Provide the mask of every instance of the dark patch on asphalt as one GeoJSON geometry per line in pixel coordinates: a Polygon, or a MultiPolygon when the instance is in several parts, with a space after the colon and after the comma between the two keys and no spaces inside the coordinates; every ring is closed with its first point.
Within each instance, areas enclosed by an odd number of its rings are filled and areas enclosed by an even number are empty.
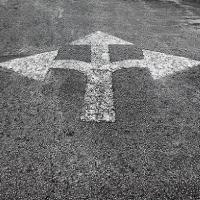
{"type": "MultiPolygon", "coordinates": [[[[188,116],[191,115],[192,117],[192,114],[190,114],[190,110],[194,109],[196,113],[197,117],[199,115],[198,113],[200,109],[200,66],[195,66],[195,67],[187,69],[188,70],[177,72],[169,76],[165,77],[165,83],[170,89],[173,88],[172,93],[172,94],[176,95],[179,99],[184,99],[184,103],[188,106],[183,106],[181,110],[182,111],[186,110],[188,116]]],[[[195,125],[193,128],[197,128],[195,125]]],[[[200,120],[195,119],[198,121],[200,120]]],[[[191,117],[190,117],[191,119],[193,118],[191,117]]]]}
{"type": "Polygon", "coordinates": [[[64,80],[59,89],[59,96],[63,98],[71,96],[81,94],[79,95],[84,95],[85,92],[86,82],[85,76],[81,73],[75,70],[61,70],[63,80],[64,80]]]}
{"type": "Polygon", "coordinates": [[[19,78],[20,79],[16,78],[17,84],[23,85],[26,86],[30,84],[31,82],[31,80],[29,78],[22,76],[15,72],[10,69],[8,69],[2,68],[0,65],[0,92],[3,92],[3,90],[6,90],[8,86],[11,86],[9,85],[13,84],[13,79],[15,79],[15,77],[21,77],[19,78]]]}
{"type": "Polygon", "coordinates": [[[45,81],[47,84],[43,86],[43,89],[44,93],[48,93],[48,91],[51,91],[52,93],[52,87],[56,87],[57,85],[57,95],[62,98],[68,98],[68,99],[76,95],[84,95],[85,91],[86,83],[86,79],[85,75],[78,71],[73,69],[50,69],[45,78],[45,81]]]}
{"type": "Polygon", "coordinates": [[[75,135],[75,130],[74,130],[71,128],[68,127],[64,130],[64,134],[67,136],[71,137],[75,135]]]}
{"type": "Polygon", "coordinates": [[[67,120],[71,120],[75,117],[79,116],[84,103],[84,98],[86,87],[86,76],[82,73],[76,70],[70,69],[50,69],[45,79],[45,83],[46,83],[43,87],[43,94],[49,94],[58,97],[61,110],[61,111],[67,120]]]}
{"type": "Polygon", "coordinates": [[[91,46],[89,45],[67,45],[60,49],[56,58],[54,59],[59,60],[75,60],[87,62],[91,62],[91,46]]]}
{"type": "Polygon", "coordinates": [[[179,81],[183,81],[188,84],[192,86],[193,86],[199,90],[200,90],[200,65],[198,65],[183,71],[177,72],[165,78],[167,79],[171,79],[179,81]]]}
{"type": "Polygon", "coordinates": [[[114,102],[116,113],[116,120],[130,122],[147,122],[150,116],[154,111],[154,91],[153,93],[154,86],[154,82],[148,69],[136,68],[131,68],[129,69],[122,69],[117,71],[113,73],[113,82],[114,98],[114,102]]]}
{"type": "Polygon", "coordinates": [[[115,44],[117,45],[109,45],[109,50],[110,60],[111,62],[115,62],[125,60],[139,59],[143,59],[144,57],[142,49],[139,48],[133,45],[119,45],[115,44]]]}
{"type": "Polygon", "coordinates": [[[74,130],[68,129],[66,133],[66,135],[71,137],[74,136],[75,132],[74,130]]]}

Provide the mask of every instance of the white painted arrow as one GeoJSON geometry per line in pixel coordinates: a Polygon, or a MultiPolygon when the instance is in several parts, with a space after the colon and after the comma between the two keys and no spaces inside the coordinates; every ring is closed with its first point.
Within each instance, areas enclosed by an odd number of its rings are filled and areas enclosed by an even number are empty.
{"type": "Polygon", "coordinates": [[[200,61],[197,61],[185,58],[147,50],[143,50],[144,60],[126,60],[118,62],[110,63],[110,59],[108,47],[109,44],[133,45],[133,44],[116,37],[98,31],[83,38],[71,43],[71,45],[91,45],[91,63],[89,63],[73,60],[54,60],[58,53],[58,51],[53,51],[23,58],[19,58],[6,62],[0,63],[0,66],[8,68],[34,79],[43,80],[49,68],[64,68],[75,69],[82,72],[86,75],[88,80],[86,88],[84,107],[82,113],[81,119],[87,121],[104,121],[115,122],[115,115],[113,102],[112,79],[112,72],[122,68],[139,67],[144,68],[148,67],[149,68],[154,79],[158,79],[171,74],[195,66],[200,65],[200,61]]]}
{"type": "Polygon", "coordinates": [[[115,122],[115,114],[113,102],[112,79],[112,72],[110,68],[111,63],[110,62],[109,50],[108,45],[113,44],[130,45],[131,43],[125,41],[115,37],[101,32],[96,32],[82,39],[72,42],[73,45],[91,45],[91,65],[90,70],[86,69],[86,73],[88,80],[85,96],[85,103],[82,114],[81,119],[88,121],[94,120],[95,121],[106,121],[115,122]],[[106,68],[103,67],[106,66],[106,68]]]}
{"type": "Polygon", "coordinates": [[[5,62],[0,63],[0,66],[3,67],[14,70],[14,71],[19,73],[30,78],[37,80],[42,80],[46,77],[45,76],[53,62],[58,53],[58,50],[55,51],[47,52],[26,57],[18,58],[5,62]]]}

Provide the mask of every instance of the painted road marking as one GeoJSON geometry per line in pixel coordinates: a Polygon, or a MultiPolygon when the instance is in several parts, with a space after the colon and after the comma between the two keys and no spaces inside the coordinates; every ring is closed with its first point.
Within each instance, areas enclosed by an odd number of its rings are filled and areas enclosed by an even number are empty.
{"type": "Polygon", "coordinates": [[[74,60],[56,60],[58,53],[58,51],[54,51],[35,55],[24,58],[19,58],[6,62],[0,63],[0,66],[8,68],[34,79],[43,80],[47,72],[51,68],[65,68],[74,69],[82,72],[87,76],[88,82],[86,88],[84,107],[82,112],[81,119],[85,121],[100,121],[115,122],[115,114],[113,102],[112,79],[112,74],[113,72],[122,68],[139,67],[144,68],[148,67],[154,79],[159,79],[163,77],[194,66],[200,65],[200,61],[192,60],[188,58],[180,57],[147,50],[143,50],[144,59],[140,60],[125,60],[111,63],[110,60],[109,49],[109,45],[133,45],[133,44],[116,37],[98,31],[78,40],[72,42],[71,45],[91,45],[91,63],[74,60]]]}
{"type": "Polygon", "coordinates": [[[72,45],[91,45],[91,69],[86,72],[87,77],[88,81],[86,88],[85,98],[83,111],[81,119],[87,121],[102,121],[115,122],[115,115],[113,99],[112,82],[112,71],[110,71],[110,66],[109,45],[114,44],[127,45],[131,45],[131,43],[125,41],[110,35],[100,32],[96,32],[82,39],[72,42],[72,45]],[[108,66],[105,68],[102,66],[108,66]]]}
{"type": "Polygon", "coordinates": [[[0,63],[0,66],[3,67],[14,70],[14,71],[19,73],[30,78],[37,80],[44,80],[45,76],[53,62],[58,53],[58,50],[55,51],[47,52],[26,57],[18,58],[8,61],[0,63]]]}

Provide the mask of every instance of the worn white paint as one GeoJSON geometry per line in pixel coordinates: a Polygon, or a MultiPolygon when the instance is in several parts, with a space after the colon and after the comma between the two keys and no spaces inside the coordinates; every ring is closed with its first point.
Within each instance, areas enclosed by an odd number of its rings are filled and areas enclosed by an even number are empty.
{"type": "Polygon", "coordinates": [[[26,57],[18,58],[5,62],[0,63],[0,66],[3,67],[14,70],[14,71],[19,73],[30,78],[37,80],[43,80],[47,72],[53,63],[56,56],[57,56],[58,52],[57,50],[55,51],[54,51],[38,54],[31,56],[26,57]]]}
{"type": "Polygon", "coordinates": [[[179,71],[182,71],[195,66],[200,65],[200,61],[194,60],[192,60],[188,58],[170,55],[168,55],[164,53],[156,52],[148,50],[143,50],[144,59],[140,60],[127,60],[113,63],[112,67],[114,71],[117,69],[133,67],[149,68],[151,74],[154,79],[160,79],[163,77],[170,75],[179,71]]]}
{"type": "Polygon", "coordinates": [[[115,122],[115,115],[113,102],[112,79],[112,73],[118,69],[134,67],[149,68],[150,71],[154,79],[159,79],[163,77],[194,66],[200,65],[200,61],[196,61],[190,59],[147,50],[143,50],[144,59],[140,60],[127,60],[111,63],[109,55],[108,46],[110,44],[132,45],[134,44],[98,31],[78,40],[72,42],[71,45],[91,45],[91,63],[73,60],[54,60],[58,53],[58,51],[54,51],[16,59],[1,63],[0,66],[8,68],[34,79],[43,80],[49,68],[64,68],[75,69],[82,72],[86,75],[88,80],[86,89],[84,107],[83,107],[81,119],[87,121],[102,121],[115,122]]]}
{"type": "Polygon", "coordinates": [[[84,106],[81,118],[82,120],[89,121],[93,120],[96,121],[103,121],[101,120],[113,122],[115,121],[115,115],[113,101],[112,80],[111,72],[108,70],[101,70],[95,69],[90,71],[87,74],[88,82],[86,88],[85,99],[84,106]]]}
{"type": "Polygon", "coordinates": [[[86,88],[85,99],[84,106],[82,114],[81,119],[87,121],[104,121],[115,122],[115,115],[113,102],[112,79],[112,72],[110,69],[110,60],[108,44],[115,44],[128,45],[132,44],[123,40],[98,31],[98,32],[89,35],[82,39],[72,42],[72,45],[91,45],[91,63],[89,68],[85,68],[85,73],[87,76],[88,82],[86,88]],[[105,68],[102,66],[108,66],[105,68]]]}

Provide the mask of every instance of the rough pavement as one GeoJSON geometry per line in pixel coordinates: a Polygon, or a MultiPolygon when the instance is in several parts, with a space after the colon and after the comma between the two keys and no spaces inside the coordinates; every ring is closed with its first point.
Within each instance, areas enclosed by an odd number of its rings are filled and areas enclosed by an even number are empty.
{"type": "MultiPolygon", "coordinates": [[[[133,199],[141,200],[160,199],[190,199],[195,200],[200,198],[200,135],[199,131],[200,123],[200,100],[199,65],[186,71],[177,73],[155,81],[147,69],[124,69],[117,71],[113,74],[113,87],[117,121],[113,123],[105,123],[83,122],[79,120],[80,113],[83,103],[87,78],[75,70],[53,69],[49,74],[48,79],[44,82],[37,81],[21,76],[13,71],[0,68],[0,199],[4,200],[27,199],[31,200],[56,199],[89,199],[93,200],[116,199],[122,200],[133,199]]],[[[64,57],[66,46],[69,42],[96,31],[102,31],[133,43],[138,47],[200,60],[199,4],[183,1],[178,3],[153,1],[111,0],[93,0],[89,1],[61,0],[57,1],[43,0],[28,1],[22,0],[0,0],[0,61],[9,60],[15,57],[31,55],[61,48],[64,57]]],[[[85,54],[84,59],[89,60],[89,55],[85,54]]]]}

